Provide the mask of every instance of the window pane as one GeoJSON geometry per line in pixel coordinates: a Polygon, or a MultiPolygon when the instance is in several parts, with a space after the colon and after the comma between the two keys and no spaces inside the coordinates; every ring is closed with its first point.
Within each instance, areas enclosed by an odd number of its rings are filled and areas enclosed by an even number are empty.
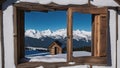
{"type": "Polygon", "coordinates": [[[33,12],[25,12],[25,57],[29,59],[29,61],[34,62],[66,62],[66,21],[67,23],[66,15],[66,11],[51,11],[47,13],[45,12],[35,12],[31,11],[33,12]]]}
{"type": "Polygon", "coordinates": [[[92,29],[91,25],[92,17],[91,19],[92,15],[90,14],[86,14],[75,12],[73,14],[73,55],[74,57],[87,56],[91,56],[91,37],[92,39],[91,34],[91,27],[92,29]]]}

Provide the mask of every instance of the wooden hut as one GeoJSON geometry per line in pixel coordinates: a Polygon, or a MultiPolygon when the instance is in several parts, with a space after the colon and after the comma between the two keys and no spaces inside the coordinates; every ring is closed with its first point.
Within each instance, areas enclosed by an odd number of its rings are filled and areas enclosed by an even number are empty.
{"type": "Polygon", "coordinates": [[[49,47],[49,51],[51,55],[60,54],[62,53],[62,50],[61,43],[57,41],[55,41],[51,43],[49,47]]]}

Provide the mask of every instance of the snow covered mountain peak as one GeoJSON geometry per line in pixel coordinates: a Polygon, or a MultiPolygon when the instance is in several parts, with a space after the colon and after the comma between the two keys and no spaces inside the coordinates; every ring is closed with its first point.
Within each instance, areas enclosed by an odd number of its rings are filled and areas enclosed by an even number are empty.
{"type": "MultiPolygon", "coordinates": [[[[32,29],[28,29],[30,30],[26,30],[25,33],[25,37],[30,37],[39,39],[45,37],[50,37],[56,39],[65,39],[67,36],[67,30],[65,29],[61,29],[54,31],[49,30],[51,29],[40,31],[32,29]]],[[[78,28],[77,30],[73,30],[73,39],[79,40],[84,38],[86,40],[91,40],[91,32],[82,30],[80,31],[78,28]]]]}

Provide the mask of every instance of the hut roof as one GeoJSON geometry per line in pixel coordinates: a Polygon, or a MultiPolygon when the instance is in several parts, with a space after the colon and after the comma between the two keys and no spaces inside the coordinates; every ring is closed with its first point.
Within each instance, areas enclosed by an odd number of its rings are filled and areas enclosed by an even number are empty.
{"type": "Polygon", "coordinates": [[[57,44],[58,46],[62,47],[62,43],[56,40],[57,41],[52,42],[49,47],[49,48],[53,46],[53,44],[57,44]]]}

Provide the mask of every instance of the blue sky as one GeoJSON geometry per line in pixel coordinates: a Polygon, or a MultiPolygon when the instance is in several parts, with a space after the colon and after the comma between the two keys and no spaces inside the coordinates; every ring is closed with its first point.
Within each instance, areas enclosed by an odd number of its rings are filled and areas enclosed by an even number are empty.
{"type": "MultiPolygon", "coordinates": [[[[31,29],[40,30],[40,31],[50,29],[54,31],[60,29],[66,28],[67,26],[67,12],[65,11],[51,11],[47,13],[43,12],[35,12],[31,11],[33,12],[25,12],[25,30],[31,29]]],[[[78,29],[82,30],[91,31],[91,21],[92,17],[91,19],[91,14],[84,14],[75,12],[74,14],[73,12],[73,28],[74,30],[78,29]]]]}

